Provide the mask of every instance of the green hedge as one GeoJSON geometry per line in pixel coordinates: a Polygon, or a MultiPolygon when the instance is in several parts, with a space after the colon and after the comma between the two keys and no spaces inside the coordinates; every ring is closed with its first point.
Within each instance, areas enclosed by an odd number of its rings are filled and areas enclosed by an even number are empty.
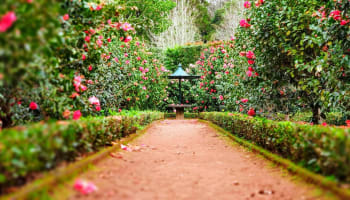
{"type": "MultiPolygon", "coordinates": [[[[197,118],[199,117],[199,113],[189,113],[185,112],[184,115],[184,117],[190,119],[197,118]]],[[[176,113],[164,113],[164,117],[167,118],[176,118],[176,113]]]]}
{"type": "Polygon", "coordinates": [[[308,169],[317,173],[335,178],[341,181],[350,182],[350,129],[345,129],[330,127],[303,125],[290,122],[277,122],[261,118],[255,118],[244,115],[212,112],[213,113],[201,113],[199,118],[210,121],[224,128],[233,134],[250,141],[274,153],[276,153],[295,162],[308,169]]]}
{"type": "Polygon", "coordinates": [[[60,121],[48,123],[40,123],[27,126],[3,130],[0,134],[0,188],[4,188],[13,185],[23,184],[26,178],[35,172],[38,172],[51,169],[58,165],[62,161],[73,161],[76,157],[88,152],[93,152],[102,147],[111,145],[111,142],[135,132],[139,127],[147,124],[155,120],[164,118],[164,114],[159,112],[130,112],[128,113],[123,113],[118,116],[85,118],[77,121],[60,121]]]}

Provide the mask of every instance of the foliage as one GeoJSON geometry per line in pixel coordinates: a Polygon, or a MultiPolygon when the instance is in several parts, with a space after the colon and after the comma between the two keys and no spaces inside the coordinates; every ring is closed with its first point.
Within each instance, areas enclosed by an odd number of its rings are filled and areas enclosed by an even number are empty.
{"type": "MultiPolygon", "coordinates": [[[[284,0],[280,1],[260,1],[256,4],[252,3],[250,8],[246,8],[246,20],[241,20],[241,27],[236,33],[236,45],[238,52],[253,51],[256,57],[255,62],[249,65],[245,62],[240,63],[240,67],[251,66],[260,76],[244,85],[251,92],[251,96],[261,95],[261,91],[254,92],[254,88],[263,89],[264,93],[262,101],[255,101],[257,107],[267,107],[269,103],[277,105],[276,110],[286,110],[294,112],[301,107],[306,107],[312,109],[314,122],[318,123],[322,113],[326,112],[333,108],[340,108],[345,111],[348,107],[349,94],[348,90],[350,66],[349,53],[350,46],[349,14],[350,2],[345,0],[341,1],[306,0],[302,1],[284,0]]],[[[237,51],[234,56],[238,57],[237,51]]]]}
{"type": "MultiPolygon", "coordinates": [[[[58,63],[54,56],[54,47],[61,44],[60,29],[60,19],[57,17],[60,12],[60,7],[58,1],[54,0],[43,0],[29,1],[23,0],[19,1],[7,0],[3,0],[0,6],[0,17],[3,18],[8,12],[13,12],[14,16],[14,21],[7,20],[8,28],[0,32],[0,121],[2,120],[5,126],[12,125],[12,117],[15,111],[12,105],[19,104],[29,105],[30,100],[22,97],[31,97],[31,100],[38,100],[44,91],[40,88],[38,82],[44,82],[48,77],[51,67],[56,67],[58,63]]],[[[29,115],[24,115],[28,112],[21,112],[24,110],[18,109],[26,118],[33,119],[41,119],[40,114],[36,113],[29,115]]]]}
{"type": "Polygon", "coordinates": [[[276,122],[262,118],[253,118],[242,114],[222,113],[213,113],[200,113],[200,118],[211,121],[238,136],[248,140],[264,148],[300,164],[300,165],[320,174],[333,176],[342,181],[350,182],[350,165],[349,161],[350,145],[349,129],[344,129],[328,127],[305,125],[288,122],[276,122]]]}
{"type": "MultiPolygon", "coordinates": [[[[1,58],[0,67],[0,119],[6,127],[27,122],[50,118],[61,119],[71,119],[74,111],[80,111],[85,115],[108,115],[109,110],[116,111],[123,109],[155,109],[162,101],[166,95],[164,89],[167,83],[161,76],[168,72],[137,37],[146,38],[150,31],[158,32],[167,28],[167,12],[175,6],[171,0],[161,1],[154,0],[140,1],[128,1],[68,0],[61,2],[51,1],[5,1],[0,7],[0,15],[14,11],[16,18],[9,28],[1,32],[0,42],[2,46],[0,53],[1,58]],[[28,108],[31,102],[38,104],[36,109],[28,108]],[[94,102],[89,101],[92,97],[96,97],[94,102]],[[49,8],[43,11],[43,7],[49,8]]],[[[1,24],[1,30],[8,25],[9,20],[1,20],[8,24],[1,24]]]]}
{"type": "Polygon", "coordinates": [[[165,58],[164,63],[167,69],[173,72],[176,70],[178,65],[182,63],[183,68],[188,68],[190,64],[194,64],[197,60],[199,58],[200,54],[204,47],[200,45],[190,45],[188,46],[178,46],[174,48],[168,48],[165,52],[165,58]]]}
{"type": "Polygon", "coordinates": [[[138,127],[145,125],[153,121],[164,117],[162,113],[156,112],[137,112],[127,113],[123,112],[122,114],[108,117],[90,117],[75,121],[61,121],[45,123],[40,123],[26,126],[3,130],[0,135],[0,188],[5,189],[4,186],[8,187],[15,184],[22,184],[26,177],[35,172],[52,169],[63,161],[74,161],[76,157],[83,155],[84,153],[96,151],[102,147],[112,145],[112,142],[135,132],[138,127]]]}

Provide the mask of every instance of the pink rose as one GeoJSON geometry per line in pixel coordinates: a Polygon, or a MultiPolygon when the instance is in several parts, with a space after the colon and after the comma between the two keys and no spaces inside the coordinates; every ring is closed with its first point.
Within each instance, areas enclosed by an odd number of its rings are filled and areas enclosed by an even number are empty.
{"type": "Polygon", "coordinates": [[[250,1],[245,1],[244,4],[245,9],[246,8],[250,8],[251,6],[251,5],[250,1]]]}
{"type": "Polygon", "coordinates": [[[8,12],[1,18],[0,23],[0,33],[3,32],[7,31],[13,24],[17,19],[15,13],[11,11],[9,12],[8,12]]]}
{"type": "Polygon", "coordinates": [[[80,110],[78,110],[74,112],[73,115],[73,120],[77,120],[80,119],[80,118],[82,115],[80,110]]]}
{"type": "Polygon", "coordinates": [[[38,108],[38,107],[37,103],[33,102],[31,102],[29,106],[30,109],[33,110],[37,110],[38,108]]]}

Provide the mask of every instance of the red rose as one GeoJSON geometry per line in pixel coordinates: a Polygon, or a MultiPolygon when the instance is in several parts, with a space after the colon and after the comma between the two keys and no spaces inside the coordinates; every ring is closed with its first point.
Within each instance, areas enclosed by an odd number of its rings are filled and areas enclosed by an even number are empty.
{"type": "Polygon", "coordinates": [[[255,116],[256,113],[255,112],[253,108],[252,108],[246,113],[250,116],[255,116]]]}
{"type": "Polygon", "coordinates": [[[37,103],[33,102],[31,102],[29,106],[30,109],[33,110],[37,110],[38,108],[38,107],[37,103]]]}
{"type": "Polygon", "coordinates": [[[80,110],[78,110],[74,112],[73,115],[73,120],[77,120],[80,119],[80,118],[82,115],[80,110]]]}

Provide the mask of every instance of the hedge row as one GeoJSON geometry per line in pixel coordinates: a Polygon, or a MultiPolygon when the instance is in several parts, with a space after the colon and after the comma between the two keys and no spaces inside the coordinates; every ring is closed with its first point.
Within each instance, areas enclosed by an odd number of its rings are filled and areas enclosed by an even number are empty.
{"type": "MultiPolygon", "coordinates": [[[[198,118],[199,114],[200,113],[191,113],[185,112],[184,114],[184,118],[189,119],[198,118]]],[[[176,113],[164,113],[164,117],[167,118],[176,118],[176,113]]]]}
{"type": "Polygon", "coordinates": [[[63,161],[73,161],[76,157],[89,152],[93,152],[97,150],[101,147],[108,146],[114,141],[135,132],[139,127],[147,124],[155,120],[164,118],[163,113],[157,112],[131,112],[121,114],[118,116],[85,118],[77,121],[60,121],[48,123],[40,123],[27,126],[3,130],[0,134],[0,188],[7,187],[11,185],[19,185],[24,183],[26,179],[34,173],[53,168],[63,161]]]}
{"type": "Polygon", "coordinates": [[[345,129],[330,127],[304,125],[291,122],[277,122],[263,118],[255,118],[244,115],[212,112],[213,113],[201,113],[199,118],[210,121],[224,128],[233,134],[250,141],[274,153],[276,153],[310,170],[340,181],[350,182],[350,129],[345,129]]]}

